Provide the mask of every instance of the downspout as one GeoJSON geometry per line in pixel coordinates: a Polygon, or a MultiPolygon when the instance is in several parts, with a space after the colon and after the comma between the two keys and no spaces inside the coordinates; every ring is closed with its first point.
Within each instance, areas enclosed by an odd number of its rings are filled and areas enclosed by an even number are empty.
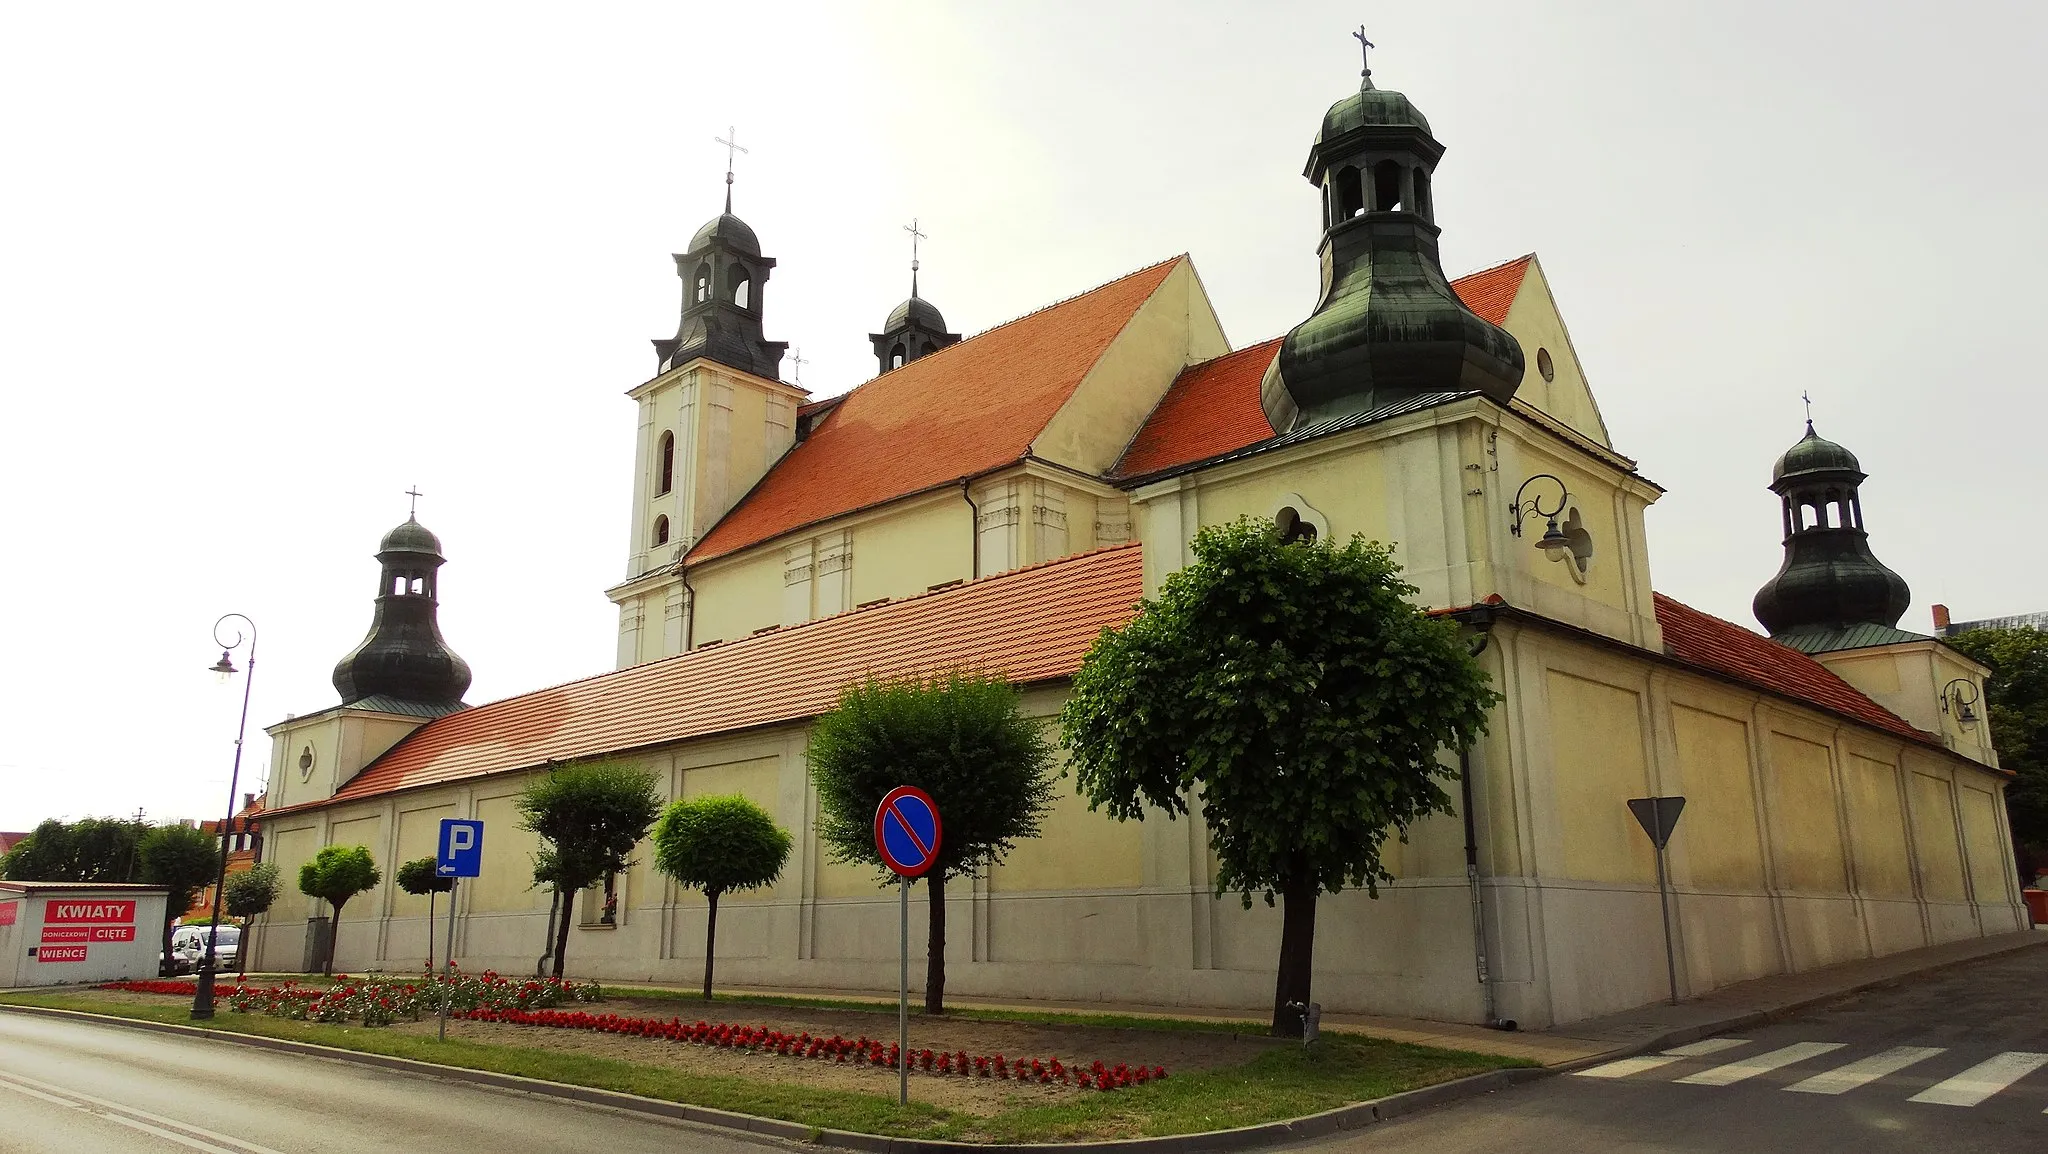
{"type": "Polygon", "coordinates": [[[683,587],[686,593],[686,616],[684,646],[684,652],[690,652],[693,647],[695,611],[695,592],[689,581],[687,566],[678,563],[678,573],[683,587]]]}
{"type": "Polygon", "coordinates": [[[979,577],[980,564],[979,541],[979,507],[970,494],[970,478],[964,475],[959,481],[962,497],[970,507],[971,512],[970,533],[971,555],[971,568],[967,580],[972,581],[979,577]]]}
{"type": "MultiPolygon", "coordinates": [[[[1495,990],[1486,949],[1486,915],[1478,856],[1472,763],[1469,746],[1461,746],[1459,750],[1461,805],[1465,839],[1464,851],[1472,914],[1472,929],[1476,979],[1482,987],[1484,1003],[1483,1024],[1491,1028],[1513,1032],[1517,1027],[1516,1021],[1499,1019],[1495,990]]],[[[1469,656],[1476,659],[1489,645],[1491,620],[1490,614],[1475,623],[1479,631],[1468,647],[1469,656]]]]}

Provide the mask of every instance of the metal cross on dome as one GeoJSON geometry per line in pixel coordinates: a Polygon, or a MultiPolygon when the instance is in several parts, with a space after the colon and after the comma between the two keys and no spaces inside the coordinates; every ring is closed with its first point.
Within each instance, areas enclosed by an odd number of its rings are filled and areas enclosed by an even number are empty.
{"type": "Polygon", "coordinates": [[[729,126],[727,135],[723,137],[714,137],[715,142],[728,148],[728,166],[725,178],[726,187],[725,213],[730,214],[732,206],[732,186],[734,182],[734,166],[735,154],[745,154],[751,152],[746,147],[736,145],[736,128],[729,126]]]}
{"type": "Polygon", "coordinates": [[[801,369],[804,364],[811,363],[810,359],[802,357],[800,346],[792,347],[791,359],[794,365],[795,383],[801,385],[801,369]]]}
{"type": "Polygon", "coordinates": [[[409,519],[416,519],[416,507],[418,498],[424,495],[417,488],[416,484],[409,488],[406,492],[410,499],[409,510],[409,519]]]}
{"type": "Polygon", "coordinates": [[[918,219],[914,217],[911,225],[903,226],[905,232],[910,233],[913,239],[913,257],[911,265],[911,270],[913,275],[911,293],[913,298],[918,296],[918,273],[920,265],[918,257],[918,250],[919,242],[923,239],[928,239],[928,235],[921,232],[918,226],[918,219]]]}
{"type": "Polygon", "coordinates": [[[1358,30],[1351,35],[1361,43],[1362,73],[1362,78],[1370,78],[1369,57],[1369,50],[1377,46],[1367,38],[1365,27],[1362,23],[1358,30]]]}

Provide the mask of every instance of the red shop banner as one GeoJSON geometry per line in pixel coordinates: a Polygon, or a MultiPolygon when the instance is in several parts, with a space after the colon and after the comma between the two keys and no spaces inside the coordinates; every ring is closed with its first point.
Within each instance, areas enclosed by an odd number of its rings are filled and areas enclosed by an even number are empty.
{"type": "Polygon", "coordinates": [[[79,924],[118,924],[135,922],[136,901],[52,900],[47,902],[44,920],[46,924],[60,923],[79,924]]]}
{"type": "Polygon", "coordinates": [[[10,901],[0,904],[0,927],[10,926],[16,923],[17,917],[18,902],[10,901]]]}
{"type": "Polygon", "coordinates": [[[43,927],[40,940],[46,944],[60,943],[117,942],[132,942],[136,940],[136,927],[132,925],[64,925],[43,927]]]}
{"type": "Polygon", "coordinates": [[[88,947],[83,945],[75,946],[44,946],[39,948],[37,957],[38,961],[47,963],[66,962],[83,962],[87,960],[88,947]]]}

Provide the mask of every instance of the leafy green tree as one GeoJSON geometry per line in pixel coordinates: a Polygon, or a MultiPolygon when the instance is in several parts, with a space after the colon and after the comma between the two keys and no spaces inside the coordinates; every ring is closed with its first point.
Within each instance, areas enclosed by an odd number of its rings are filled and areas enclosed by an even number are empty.
{"type": "Polygon", "coordinates": [[[837,708],[817,719],[811,734],[807,757],[820,802],[817,833],[837,861],[884,868],[874,843],[873,820],[882,798],[896,785],[916,786],[932,796],[941,814],[942,839],[937,861],[926,876],[929,911],[926,1013],[944,1013],[945,885],[949,877],[973,874],[1000,862],[1018,840],[1037,837],[1052,798],[1053,745],[1038,721],[1021,715],[1017,693],[999,676],[956,672],[940,678],[866,682],[844,689],[837,708]]]}
{"type": "Polygon", "coordinates": [[[161,947],[166,967],[170,964],[173,925],[191,906],[197,894],[216,878],[219,865],[220,839],[194,827],[181,824],[169,824],[151,829],[141,840],[138,850],[142,881],[147,884],[165,886],[167,891],[165,911],[161,932],[161,947]]]}
{"type": "Polygon", "coordinates": [[[787,831],[777,826],[768,812],[742,796],[707,796],[674,802],[665,810],[654,829],[655,866],[685,888],[701,890],[707,899],[708,913],[703,998],[711,1001],[718,902],[721,894],[773,885],[786,864],[793,841],[787,831]]]}
{"type": "Polygon", "coordinates": [[[1487,710],[1499,700],[1450,621],[1431,619],[1417,608],[1388,547],[1363,540],[1284,543],[1272,525],[1242,520],[1202,530],[1193,543],[1196,562],[1171,576],[1123,630],[1106,630],[1087,655],[1063,712],[1063,736],[1083,795],[1119,820],[1143,819],[1148,806],[1174,818],[1199,797],[1218,865],[1216,889],[1285,904],[1272,1032],[1298,1037],[1311,987],[1317,896],[1361,885],[1373,896],[1392,876],[1381,861],[1383,840],[1430,814],[1453,812],[1440,750],[1466,746],[1484,731],[1487,710]]]}
{"type": "Polygon", "coordinates": [[[619,762],[597,761],[558,766],[528,785],[518,799],[522,827],[539,835],[547,844],[536,858],[535,882],[554,886],[561,901],[561,916],[556,932],[553,973],[563,977],[574,894],[632,866],[630,855],[657,819],[662,805],[653,774],[619,762]]]}
{"type": "Polygon", "coordinates": [[[2006,788],[2007,811],[2022,880],[2031,885],[2036,871],[2048,867],[2048,633],[2021,628],[1970,630],[1948,639],[1950,644],[1991,669],[1986,686],[1990,731],[2002,767],[2016,775],[2006,788]]]}
{"type": "Polygon", "coordinates": [[[434,937],[436,921],[435,908],[437,895],[452,891],[456,880],[452,877],[442,877],[438,871],[438,858],[431,856],[408,860],[397,869],[395,880],[400,889],[414,896],[429,896],[426,936],[428,945],[427,969],[431,971],[435,965],[434,937]]]}
{"type": "Polygon", "coordinates": [[[281,887],[279,871],[275,863],[259,863],[246,870],[231,874],[227,880],[224,900],[228,914],[239,920],[244,928],[244,937],[237,950],[237,958],[241,976],[246,977],[250,942],[246,939],[249,921],[268,912],[279,895],[281,887]]]}
{"type": "Polygon", "coordinates": [[[382,876],[367,847],[330,845],[319,850],[315,857],[301,866],[298,883],[301,892],[328,903],[333,912],[327,945],[322,961],[322,973],[331,975],[338,936],[339,917],[344,906],[354,896],[374,888],[381,882],[382,876]]]}
{"type": "Polygon", "coordinates": [[[42,822],[0,861],[0,876],[10,880],[134,883],[141,879],[139,844],[150,828],[141,821],[109,818],[87,818],[70,824],[53,819],[42,822]]]}

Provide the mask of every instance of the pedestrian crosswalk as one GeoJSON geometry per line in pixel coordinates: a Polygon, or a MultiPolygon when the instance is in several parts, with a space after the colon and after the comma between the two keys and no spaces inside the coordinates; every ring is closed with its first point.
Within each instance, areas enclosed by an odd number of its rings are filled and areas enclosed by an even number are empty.
{"type": "MultiPolygon", "coordinates": [[[[1990,1100],[2048,1065],[2048,1053],[2008,1050],[1956,1071],[1967,1056],[1954,1054],[1947,1047],[1897,1046],[1807,1074],[1780,1087],[1786,1091],[1819,1095],[1842,1095],[1894,1078],[1916,1090],[1906,1101],[1921,1104],[1972,1107],[1990,1100]]],[[[1620,1059],[1575,1072],[1578,1077],[1613,1080],[1634,1079],[1704,1087],[1727,1087],[1781,1071],[1792,1077],[1813,1069],[1821,1060],[1850,1048],[1848,1043],[1803,1041],[1763,1050],[1747,1039],[1713,1038],[1657,1052],[1620,1059]],[[1675,1078],[1666,1067],[1699,1067],[1675,1078]],[[1658,1080],[1640,1077],[1658,1071],[1666,1071],[1658,1080]]]]}

